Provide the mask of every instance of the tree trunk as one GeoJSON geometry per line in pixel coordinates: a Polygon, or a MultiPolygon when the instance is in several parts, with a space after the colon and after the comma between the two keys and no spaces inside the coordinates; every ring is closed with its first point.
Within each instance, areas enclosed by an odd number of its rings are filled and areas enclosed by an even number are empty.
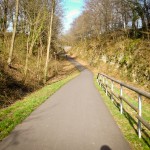
{"type": "Polygon", "coordinates": [[[37,50],[39,50],[38,53],[39,56],[38,57],[39,61],[37,65],[38,69],[38,83],[40,83],[41,77],[41,68],[42,70],[41,65],[43,53],[43,45],[41,37],[40,39],[40,48],[37,50]]]}
{"type": "MultiPolygon", "coordinates": [[[[25,63],[25,69],[24,69],[24,82],[26,81],[26,78],[27,78],[27,73],[28,73],[28,63],[29,63],[29,59],[31,55],[30,55],[30,51],[32,51],[33,48],[34,47],[34,43],[36,43],[34,42],[35,40],[31,43],[31,46],[29,47],[29,39],[28,39],[28,41],[27,41],[26,63],[25,63]]],[[[28,37],[29,38],[29,37],[28,37]]]]}
{"type": "Polygon", "coordinates": [[[13,53],[14,45],[15,38],[16,32],[17,23],[18,19],[19,5],[19,0],[16,0],[16,9],[15,16],[14,25],[13,32],[12,36],[10,49],[9,53],[9,57],[7,62],[9,67],[10,65],[11,67],[13,53]]]}
{"type": "Polygon", "coordinates": [[[150,16],[149,9],[150,9],[146,1],[147,0],[144,0],[144,4],[146,17],[147,21],[147,27],[148,31],[150,28],[150,16]]]}
{"type": "Polygon", "coordinates": [[[55,0],[52,0],[52,6],[51,13],[51,17],[49,27],[48,41],[47,48],[47,53],[45,65],[44,74],[44,82],[43,80],[44,84],[45,84],[47,80],[48,65],[49,61],[49,56],[51,44],[52,30],[53,20],[55,8],[55,0]]]}
{"type": "Polygon", "coordinates": [[[5,41],[5,35],[7,28],[7,22],[8,8],[8,0],[4,0],[4,6],[3,10],[4,8],[4,13],[2,27],[3,37],[3,41],[5,41]]]}
{"type": "Polygon", "coordinates": [[[23,78],[25,84],[26,81],[28,69],[28,65],[29,57],[29,35],[27,41],[27,45],[26,58],[24,72],[24,80],[23,78]]]}
{"type": "Polygon", "coordinates": [[[142,23],[142,27],[145,31],[146,28],[146,25],[144,17],[144,15],[141,16],[142,23]]]}

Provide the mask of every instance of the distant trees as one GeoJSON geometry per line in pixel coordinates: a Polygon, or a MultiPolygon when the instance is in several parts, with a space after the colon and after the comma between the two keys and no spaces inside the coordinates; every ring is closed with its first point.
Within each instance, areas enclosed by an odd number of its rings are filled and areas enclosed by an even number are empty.
{"type": "Polygon", "coordinates": [[[150,32],[150,1],[148,0],[85,0],[85,5],[84,10],[81,16],[80,16],[73,22],[71,32],[69,32],[77,38],[75,39],[83,39],[84,37],[95,36],[99,37],[98,36],[103,33],[108,33],[111,31],[122,30],[127,29],[131,29],[135,32],[140,28],[144,31],[150,32]]]}
{"type": "Polygon", "coordinates": [[[142,27],[148,30],[150,30],[150,1],[148,0],[133,0],[135,1],[128,0],[127,3],[128,3],[130,8],[131,8],[132,12],[132,18],[136,17],[134,16],[137,15],[137,18],[140,18],[142,23],[142,27]]]}

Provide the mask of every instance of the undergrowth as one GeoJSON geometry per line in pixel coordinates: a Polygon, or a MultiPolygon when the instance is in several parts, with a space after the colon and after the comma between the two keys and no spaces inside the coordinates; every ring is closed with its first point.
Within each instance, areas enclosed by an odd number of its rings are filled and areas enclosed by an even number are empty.
{"type": "Polygon", "coordinates": [[[86,61],[91,66],[99,69],[99,71],[105,73],[110,75],[108,76],[113,76],[119,78],[119,76],[121,76],[127,80],[128,80],[139,85],[144,89],[148,91],[150,91],[150,65],[149,61],[150,55],[150,42],[146,39],[132,39],[125,37],[119,37],[113,40],[109,38],[111,37],[109,36],[104,37],[100,37],[99,39],[94,38],[86,39],[83,41],[78,41],[73,47],[72,45],[72,49],[69,53],[78,57],[81,59],[86,61]]]}

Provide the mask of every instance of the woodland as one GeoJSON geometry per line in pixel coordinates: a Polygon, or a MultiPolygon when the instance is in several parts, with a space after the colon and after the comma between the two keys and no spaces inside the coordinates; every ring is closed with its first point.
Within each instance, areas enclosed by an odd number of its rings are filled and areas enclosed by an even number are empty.
{"type": "Polygon", "coordinates": [[[150,19],[150,0],[84,0],[84,6],[81,15],[74,20],[71,26],[71,29],[64,33],[63,28],[64,15],[63,0],[0,0],[0,103],[1,107],[6,107],[27,94],[36,90],[45,85],[48,81],[61,73],[62,69],[63,60],[59,58],[59,54],[64,53],[63,47],[67,45],[72,47],[70,54],[74,54],[80,58],[86,60],[92,67],[101,68],[101,72],[103,72],[112,75],[114,71],[117,75],[119,73],[130,80],[139,84],[147,90],[150,91],[150,19]]]}
{"type": "Polygon", "coordinates": [[[58,53],[63,52],[63,48],[60,46],[60,42],[59,35],[61,34],[62,26],[63,9],[60,1],[54,0],[1,0],[0,3],[0,105],[5,107],[11,104],[15,101],[28,93],[33,91],[45,85],[48,80],[58,74],[59,66],[61,63],[61,61],[57,61],[58,53]]]}

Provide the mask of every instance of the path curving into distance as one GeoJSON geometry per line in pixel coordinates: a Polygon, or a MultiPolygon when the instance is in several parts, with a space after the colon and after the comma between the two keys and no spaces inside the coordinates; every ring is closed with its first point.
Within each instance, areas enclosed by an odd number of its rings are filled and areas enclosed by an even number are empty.
{"type": "Polygon", "coordinates": [[[21,124],[16,127],[11,134],[0,143],[0,150],[129,150],[130,148],[129,144],[125,140],[120,130],[113,119],[109,111],[105,105],[98,91],[95,87],[93,81],[93,74],[77,62],[70,58],[69,59],[82,73],[77,77],[64,86],[58,91],[53,95],[44,103],[38,108],[21,124]]]}

